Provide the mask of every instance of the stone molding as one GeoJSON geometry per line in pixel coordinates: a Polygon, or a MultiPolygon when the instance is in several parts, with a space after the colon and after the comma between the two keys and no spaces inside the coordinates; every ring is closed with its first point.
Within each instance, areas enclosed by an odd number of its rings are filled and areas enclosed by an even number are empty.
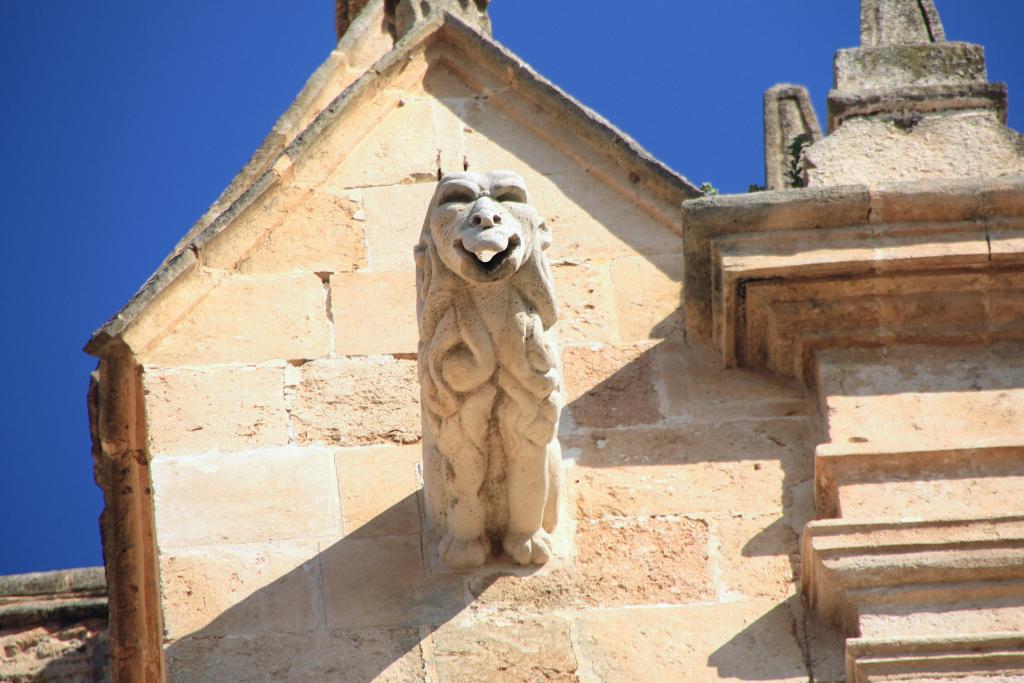
{"type": "Polygon", "coordinates": [[[846,644],[847,681],[866,682],[918,676],[932,681],[975,673],[987,678],[1002,675],[1015,679],[1024,674],[1024,624],[1020,624],[1024,586],[1024,516],[938,520],[855,523],[827,519],[807,524],[803,537],[801,582],[810,606],[853,637],[846,644]]]}
{"type": "Polygon", "coordinates": [[[1024,329],[1014,307],[1024,291],[1024,231],[1018,218],[1024,214],[1024,176],[986,180],[896,183],[873,189],[863,186],[841,186],[702,198],[683,202],[686,267],[685,305],[688,333],[712,338],[726,367],[758,368],[812,382],[814,351],[835,346],[874,346],[925,341],[963,345],[975,341],[1024,338],[1024,329]],[[965,304],[928,307],[921,304],[940,292],[961,294],[965,304]]]}
{"type": "Polygon", "coordinates": [[[107,618],[107,589],[103,566],[85,568],[0,576],[0,629],[57,622],[65,623],[92,618],[107,618]]]}
{"type": "Polygon", "coordinates": [[[993,633],[981,635],[974,634],[943,637],[909,637],[894,639],[855,638],[847,641],[846,662],[848,683],[866,683],[883,680],[958,680],[976,674],[982,680],[1014,680],[1024,672],[1024,637],[1019,633],[993,633]]]}
{"type": "Polygon", "coordinates": [[[831,132],[851,118],[880,116],[889,118],[899,125],[910,126],[916,125],[916,118],[929,113],[994,110],[1000,123],[1006,125],[1008,102],[1007,88],[1004,83],[969,83],[908,86],[890,90],[871,90],[850,93],[838,90],[831,91],[828,96],[828,127],[831,132]]]}

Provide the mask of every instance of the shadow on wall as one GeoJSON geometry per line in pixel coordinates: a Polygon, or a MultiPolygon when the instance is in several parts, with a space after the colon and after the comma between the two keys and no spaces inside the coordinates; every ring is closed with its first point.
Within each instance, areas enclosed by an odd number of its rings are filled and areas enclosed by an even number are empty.
{"type": "MultiPolygon", "coordinates": [[[[405,533],[410,507],[419,507],[417,494],[403,499],[296,568],[238,602],[197,631],[176,640],[165,649],[173,681],[325,681],[420,680],[437,665],[441,680],[459,680],[455,661],[491,666],[500,659],[483,639],[466,651],[435,632],[467,613],[476,600],[490,615],[498,598],[502,645],[525,653],[533,643],[517,643],[520,626],[534,612],[551,616],[550,604],[575,610],[576,619],[585,619],[588,608],[675,604],[681,608],[704,603],[716,594],[703,545],[675,550],[662,576],[634,578],[628,548],[619,563],[601,533],[578,534],[577,558],[576,565],[534,579],[523,603],[508,582],[508,564],[491,564],[471,576],[432,571],[420,534],[405,533]],[[703,567],[704,577],[689,576],[695,567],[703,567]]],[[[796,533],[805,520],[796,496],[810,497],[809,486],[794,494],[811,476],[806,430],[798,425],[796,407],[807,403],[793,388],[745,371],[721,371],[707,350],[667,340],[636,352],[628,363],[615,359],[608,375],[569,402],[573,425],[561,438],[565,455],[579,462],[569,473],[571,514],[579,526],[611,516],[649,519],[660,516],[731,517],[730,509],[747,509],[758,496],[765,496],[765,526],[744,535],[737,551],[744,558],[786,556],[793,563],[784,583],[796,572],[796,533]],[[673,394],[672,381],[688,393],[673,394]]],[[[720,675],[746,680],[774,680],[806,675],[789,598],[755,604],[759,616],[735,620],[735,629],[707,648],[700,664],[717,668],[720,675]],[[788,659],[776,655],[781,643],[791,653],[788,659]]],[[[596,362],[584,352],[565,354],[565,364],[596,362]]]]}
{"type": "Polygon", "coordinates": [[[326,547],[316,556],[226,610],[204,627],[165,648],[172,681],[341,681],[366,682],[379,679],[401,681],[422,679],[425,666],[420,644],[441,625],[447,623],[467,608],[468,602],[462,575],[428,572],[419,534],[385,535],[408,514],[408,505],[418,505],[416,493],[397,503],[343,539],[326,547]]]}

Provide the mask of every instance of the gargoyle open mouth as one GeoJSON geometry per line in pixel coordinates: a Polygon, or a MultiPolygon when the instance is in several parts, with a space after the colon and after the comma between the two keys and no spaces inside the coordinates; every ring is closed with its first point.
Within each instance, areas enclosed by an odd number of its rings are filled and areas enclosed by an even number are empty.
{"type": "Polygon", "coordinates": [[[510,234],[504,248],[499,251],[493,249],[494,244],[477,243],[473,245],[476,249],[471,249],[461,239],[459,244],[463,251],[472,257],[484,271],[490,274],[496,272],[512,255],[521,242],[520,237],[515,234],[510,234]]]}

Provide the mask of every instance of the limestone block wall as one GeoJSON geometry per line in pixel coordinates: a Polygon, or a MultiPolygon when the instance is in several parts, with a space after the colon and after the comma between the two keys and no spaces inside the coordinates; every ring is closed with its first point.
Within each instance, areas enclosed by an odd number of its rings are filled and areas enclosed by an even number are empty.
{"type": "Polygon", "coordinates": [[[798,531],[812,515],[811,410],[800,386],[739,370],[722,371],[712,350],[682,342],[682,246],[676,212],[683,191],[620,165],[574,129],[566,116],[525,97],[505,74],[459,68],[474,61],[426,51],[405,59],[400,75],[381,85],[296,154],[277,161],[272,180],[251,190],[253,199],[228,227],[184,254],[185,269],[123,335],[138,362],[152,493],[164,650],[171,680],[526,680],[603,681],[749,679],[806,681],[812,650],[827,661],[829,647],[812,648],[795,587],[798,531]],[[558,328],[568,393],[561,434],[569,492],[565,517],[569,544],[548,566],[534,572],[494,563],[468,575],[448,572],[434,561],[425,539],[417,469],[420,434],[412,251],[438,174],[463,169],[513,169],[525,178],[534,204],[553,229],[552,263],[561,314],[558,328]]]}

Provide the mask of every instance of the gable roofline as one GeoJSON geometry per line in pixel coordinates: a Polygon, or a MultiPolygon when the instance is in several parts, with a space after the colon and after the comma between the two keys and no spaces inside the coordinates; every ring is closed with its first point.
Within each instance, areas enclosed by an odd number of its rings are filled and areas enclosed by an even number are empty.
{"type": "Polygon", "coordinates": [[[414,29],[364,73],[348,86],[299,133],[273,157],[274,148],[282,143],[277,124],[298,117],[324,81],[322,72],[330,63],[330,59],[317,69],[295,101],[283,115],[253,156],[211,208],[193,226],[173,251],[122,308],[94,333],[83,349],[92,356],[102,356],[106,345],[126,331],[142,313],[166,288],[199,262],[199,251],[225,229],[257,199],[286,175],[292,163],[308,149],[356,102],[373,95],[375,83],[400,69],[413,51],[434,41],[448,39],[458,48],[477,55],[512,74],[512,83],[524,89],[527,95],[551,104],[568,116],[583,138],[597,151],[637,167],[687,198],[704,196],[690,181],[657,159],[615,126],[546,79],[500,44],[477,31],[452,14],[446,12],[414,29]],[[242,191],[239,182],[250,182],[242,191]]]}

